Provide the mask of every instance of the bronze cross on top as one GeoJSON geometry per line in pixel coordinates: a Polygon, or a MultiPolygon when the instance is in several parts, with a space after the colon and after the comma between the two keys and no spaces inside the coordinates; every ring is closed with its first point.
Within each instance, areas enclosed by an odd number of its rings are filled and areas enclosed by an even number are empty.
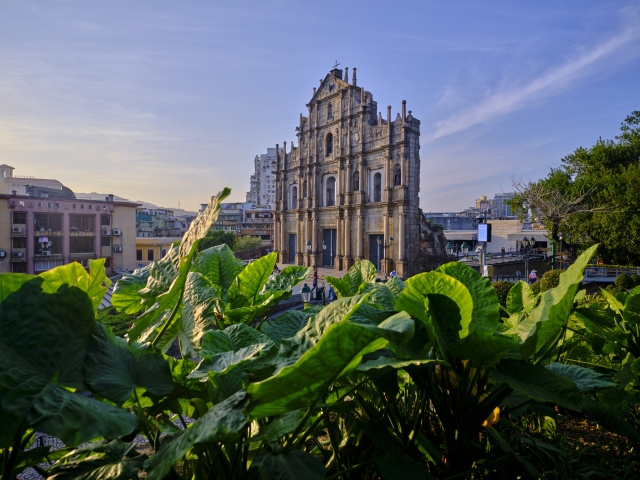
{"type": "Polygon", "coordinates": [[[338,68],[336,67],[340,65],[337,61],[336,59],[336,63],[333,67],[332,70],[338,68]]]}

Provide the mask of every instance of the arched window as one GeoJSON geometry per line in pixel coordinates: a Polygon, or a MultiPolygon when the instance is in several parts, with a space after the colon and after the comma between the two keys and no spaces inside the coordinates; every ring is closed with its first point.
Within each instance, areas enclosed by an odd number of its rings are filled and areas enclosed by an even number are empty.
{"type": "Polygon", "coordinates": [[[380,172],[374,174],[374,202],[379,202],[382,200],[381,191],[381,179],[382,177],[380,172]]]}
{"type": "Polygon", "coordinates": [[[332,120],[333,118],[332,105],[330,102],[328,105],[327,116],[327,120],[332,120]]]}
{"type": "Polygon", "coordinates": [[[326,206],[335,206],[335,199],[336,181],[335,177],[329,177],[326,182],[326,206]]]}
{"type": "Polygon", "coordinates": [[[401,169],[399,164],[394,165],[393,176],[393,186],[397,186],[401,185],[401,169]]]}
{"type": "Polygon", "coordinates": [[[330,132],[326,137],[326,156],[330,156],[333,152],[333,136],[330,132]]]}
{"type": "Polygon", "coordinates": [[[297,186],[293,186],[292,189],[291,203],[291,207],[292,209],[296,209],[297,208],[298,198],[298,190],[297,186]]]}
{"type": "Polygon", "coordinates": [[[305,198],[306,198],[308,194],[307,193],[307,183],[306,179],[303,183],[302,197],[305,198]]]}
{"type": "Polygon", "coordinates": [[[354,192],[356,192],[360,190],[360,184],[359,173],[357,170],[353,175],[353,188],[354,192]]]}

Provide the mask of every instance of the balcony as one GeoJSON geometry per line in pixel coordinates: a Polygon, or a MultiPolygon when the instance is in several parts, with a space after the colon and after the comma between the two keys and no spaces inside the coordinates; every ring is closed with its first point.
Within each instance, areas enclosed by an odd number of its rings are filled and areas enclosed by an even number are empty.
{"type": "Polygon", "coordinates": [[[39,237],[59,236],[63,236],[63,234],[61,231],[57,231],[41,229],[40,230],[36,229],[35,233],[34,231],[34,236],[39,237]]]}
{"type": "Polygon", "coordinates": [[[54,254],[44,255],[40,253],[36,253],[34,256],[34,260],[62,260],[64,256],[60,253],[61,254],[54,254]]]}
{"type": "Polygon", "coordinates": [[[73,253],[74,252],[70,253],[70,258],[73,259],[92,259],[96,258],[96,256],[95,252],[77,252],[73,253]]]}
{"type": "Polygon", "coordinates": [[[72,227],[69,234],[71,236],[86,236],[91,237],[95,236],[95,232],[94,231],[90,231],[84,230],[86,231],[80,231],[79,229],[72,227]]]}

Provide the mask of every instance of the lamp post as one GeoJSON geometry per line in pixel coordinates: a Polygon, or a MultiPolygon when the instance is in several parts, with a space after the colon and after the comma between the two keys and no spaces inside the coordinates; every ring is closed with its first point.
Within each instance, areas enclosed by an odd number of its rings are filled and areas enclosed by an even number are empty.
{"type": "Polygon", "coordinates": [[[529,267],[528,263],[529,263],[530,248],[534,248],[536,240],[532,236],[530,240],[525,237],[522,242],[524,249],[523,257],[525,269],[525,277],[528,283],[529,275],[529,267]]]}
{"type": "MultiPolygon", "coordinates": [[[[392,238],[394,237],[390,237],[388,241],[389,242],[385,241],[383,255],[385,259],[386,260],[388,257],[387,250],[392,244],[394,239],[392,238]]],[[[385,278],[387,275],[387,263],[385,262],[385,272],[384,270],[385,278]]]]}
{"type": "Polygon", "coordinates": [[[562,269],[563,251],[563,247],[564,233],[560,232],[558,236],[558,238],[560,242],[560,247],[559,252],[560,258],[559,263],[560,261],[560,269],[562,269]]]}
{"type": "Polygon", "coordinates": [[[323,264],[324,266],[324,253],[326,250],[327,246],[324,240],[322,242],[323,259],[322,265],[323,264]]]}
{"type": "Polygon", "coordinates": [[[301,290],[301,296],[303,303],[310,303],[311,299],[311,290],[305,282],[301,290]]]}
{"type": "Polygon", "coordinates": [[[380,249],[382,242],[381,238],[379,235],[377,238],[377,263],[378,261],[377,269],[380,273],[381,269],[380,253],[380,249]]]}

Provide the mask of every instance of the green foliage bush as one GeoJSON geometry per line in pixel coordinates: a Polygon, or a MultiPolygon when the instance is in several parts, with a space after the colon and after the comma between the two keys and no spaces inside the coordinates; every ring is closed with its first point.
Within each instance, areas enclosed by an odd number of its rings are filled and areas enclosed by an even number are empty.
{"type": "Polygon", "coordinates": [[[632,275],[631,274],[631,278],[633,282],[633,285],[634,287],[640,285],[640,276],[639,276],[636,274],[632,275]]]}
{"type": "Polygon", "coordinates": [[[235,233],[218,230],[213,231],[209,230],[204,238],[201,239],[198,246],[198,252],[215,246],[225,244],[229,246],[229,248],[233,249],[236,242],[237,238],[235,233]]]}
{"type": "Polygon", "coordinates": [[[631,290],[635,285],[634,279],[630,276],[625,273],[620,273],[616,278],[613,284],[623,290],[631,290]]]}
{"type": "Polygon", "coordinates": [[[238,237],[232,249],[234,251],[246,250],[249,249],[261,246],[263,241],[259,238],[254,236],[244,236],[242,237],[238,237]]]}
{"type": "Polygon", "coordinates": [[[625,289],[619,286],[614,284],[611,284],[607,286],[605,290],[614,295],[618,295],[617,294],[627,291],[625,289]]]}
{"type": "Polygon", "coordinates": [[[560,269],[551,270],[544,273],[540,280],[540,293],[544,292],[550,289],[558,286],[560,275],[566,270],[560,269]]]}
{"type": "Polygon", "coordinates": [[[108,285],[102,261],[91,261],[89,274],[78,264],[65,265],[38,276],[0,275],[0,420],[0,469],[8,480],[33,465],[44,477],[135,480],[141,472],[148,480],[210,478],[229,480],[399,478],[541,478],[556,466],[545,452],[553,452],[562,464],[562,451],[553,446],[557,408],[594,419],[603,427],[637,442],[640,434],[627,420],[631,398],[622,387],[637,382],[636,365],[627,345],[613,342],[621,337],[615,326],[640,316],[640,303],[633,294],[611,298],[614,318],[598,318],[599,313],[573,307],[585,266],[596,248],[589,249],[566,271],[564,284],[550,295],[535,298],[528,284],[520,282],[511,287],[505,304],[510,317],[500,322],[500,299],[492,282],[465,264],[453,262],[407,279],[375,283],[376,267],[367,260],[357,262],[342,279],[327,278],[340,297],[328,305],[270,315],[280,300],[291,297],[293,286],[310,273],[306,267],[290,266],[274,277],[275,252],[248,264],[238,261],[226,244],[198,251],[198,242],[214,222],[226,191],[215,197],[183,238],[164,258],[121,279],[114,288],[112,304],[134,321],[124,340],[96,319],[96,310],[108,285]],[[609,368],[593,369],[559,360],[580,335],[592,340],[596,334],[606,336],[597,347],[627,362],[614,380],[609,368]],[[51,455],[48,448],[32,448],[34,431],[60,438],[68,446],[51,455]],[[152,455],[137,452],[133,437],[145,437],[152,455]],[[181,359],[162,353],[177,340],[181,359]],[[568,324],[573,335],[565,344],[568,324]]]}
{"type": "Polygon", "coordinates": [[[537,295],[541,292],[541,280],[536,280],[532,285],[531,283],[531,287],[534,294],[537,295]]]}

